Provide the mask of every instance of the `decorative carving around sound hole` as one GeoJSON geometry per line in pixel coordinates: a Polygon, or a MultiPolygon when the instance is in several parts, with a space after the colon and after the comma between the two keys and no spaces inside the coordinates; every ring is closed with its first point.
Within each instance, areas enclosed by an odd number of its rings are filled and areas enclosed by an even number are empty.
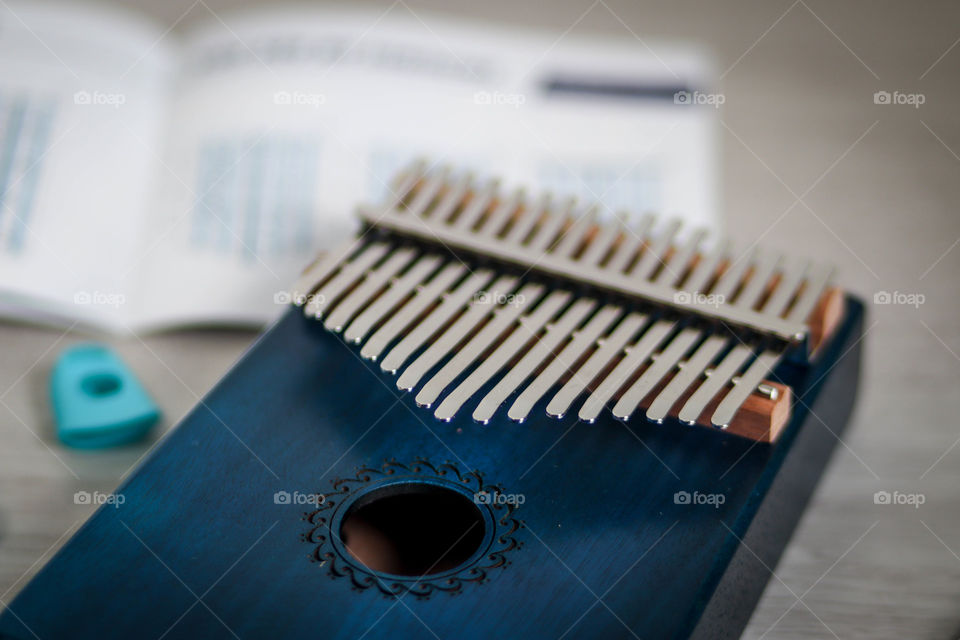
{"type": "MultiPolygon", "coordinates": [[[[318,494],[318,508],[304,514],[303,519],[312,527],[300,537],[314,546],[308,558],[326,569],[330,578],[347,578],[355,590],[364,591],[374,588],[387,596],[412,595],[422,600],[435,593],[459,594],[468,583],[482,584],[490,579],[492,573],[509,565],[509,554],[523,546],[515,536],[524,524],[514,516],[518,506],[515,501],[491,500],[490,496],[506,495],[502,486],[487,483],[478,471],[464,472],[451,462],[434,465],[421,457],[407,464],[387,459],[379,468],[363,466],[351,477],[333,479],[331,491],[318,494]],[[457,538],[448,551],[446,544],[436,559],[418,557],[396,573],[370,567],[348,548],[343,538],[344,524],[374,501],[404,495],[428,496],[434,494],[445,494],[448,504],[452,494],[476,507],[477,525],[482,526],[482,537],[472,530],[457,538]]],[[[440,532],[438,540],[445,540],[440,532]]]]}

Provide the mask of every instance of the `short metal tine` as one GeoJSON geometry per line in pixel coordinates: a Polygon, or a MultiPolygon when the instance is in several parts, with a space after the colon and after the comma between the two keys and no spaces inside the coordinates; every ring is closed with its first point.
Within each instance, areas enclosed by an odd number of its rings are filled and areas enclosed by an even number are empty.
{"type": "MultiPolygon", "coordinates": [[[[430,407],[444,390],[460,376],[468,366],[477,360],[507,328],[511,326],[519,315],[542,294],[544,286],[531,284],[524,286],[516,296],[516,301],[502,304],[495,298],[500,298],[495,294],[493,317],[475,334],[476,324],[470,326],[464,325],[462,334],[450,336],[454,346],[472,334],[467,343],[451,355],[450,359],[425,384],[416,397],[417,405],[424,407],[430,407]]],[[[445,339],[448,333],[456,334],[453,327],[440,338],[445,339]]],[[[414,368],[417,364],[416,360],[409,368],[414,368]]]]}
{"type": "Polygon", "coordinates": [[[447,181],[448,168],[443,169],[427,177],[424,183],[417,191],[412,200],[406,208],[406,211],[416,216],[424,218],[428,217],[428,213],[427,209],[434,200],[447,181]]]}
{"type": "Polygon", "coordinates": [[[597,301],[590,299],[579,299],[570,306],[559,319],[547,325],[544,336],[533,345],[516,364],[505,373],[503,377],[481,401],[473,413],[473,419],[486,424],[503,402],[542,365],[560,343],[571,335],[574,330],[597,306],[597,301]]]}
{"type": "Polygon", "coordinates": [[[496,235],[504,226],[509,218],[515,213],[517,209],[524,201],[523,190],[516,190],[509,196],[498,203],[489,216],[482,224],[480,231],[483,235],[490,236],[496,235]]]}
{"type": "Polygon", "coordinates": [[[629,347],[624,357],[588,397],[580,409],[578,417],[587,422],[593,422],[616,392],[623,387],[632,375],[646,362],[657,347],[673,329],[676,323],[668,321],[658,321],[648,328],[637,342],[629,347]]]}
{"type": "Polygon", "coordinates": [[[508,418],[521,423],[529,414],[535,404],[558,382],[563,375],[574,366],[586,352],[611,326],[623,313],[623,309],[616,305],[607,305],[594,314],[583,328],[575,332],[571,340],[554,359],[550,361],[546,367],[520,394],[508,411],[508,418]]]}
{"type": "Polygon", "coordinates": [[[655,282],[674,282],[679,279],[686,270],[689,264],[698,250],[700,245],[707,234],[706,229],[698,228],[692,232],[691,236],[683,246],[677,250],[657,276],[655,282]]]}
{"type": "MultiPolygon", "coordinates": [[[[366,342],[361,351],[361,356],[367,359],[376,360],[387,346],[402,332],[409,328],[423,312],[446,296],[450,286],[459,281],[467,272],[466,266],[455,263],[446,265],[440,272],[426,284],[416,289],[413,298],[402,307],[366,342]]],[[[484,270],[471,275],[463,285],[463,290],[473,290],[461,294],[467,299],[478,288],[482,286],[494,276],[490,271],[484,270]]],[[[389,372],[397,369],[384,367],[389,372]]],[[[455,291],[462,291],[459,287],[455,291]]],[[[396,358],[400,357],[398,352],[396,358]]]]}
{"type": "Polygon", "coordinates": [[[327,317],[324,323],[325,328],[338,333],[342,331],[347,322],[355,315],[380,291],[389,284],[390,280],[413,260],[417,252],[413,247],[394,250],[379,267],[367,272],[366,278],[346,296],[327,317]]]}
{"type": "Polygon", "coordinates": [[[713,398],[728,385],[744,363],[752,354],[751,350],[742,345],[737,345],[727,354],[713,372],[696,390],[684,404],[679,413],[679,419],[688,424],[695,424],[699,417],[713,398]]]}
{"type": "Polygon", "coordinates": [[[387,187],[390,193],[385,200],[379,213],[384,213],[398,208],[403,201],[410,196],[412,191],[419,185],[425,176],[426,164],[423,160],[416,160],[408,168],[400,172],[397,182],[387,187]]]}
{"type": "Polygon", "coordinates": [[[645,314],[637,313],[631,313],[624,318],[610,334],[597,342],[598,348],[551,399],[547,407],[547,413],[553,417],[562,418],[566,413],[570,406],[613,359],[621,353],[626,345],[647,322],[648,318],[645,314]]]}
{"type": "Polygon", "coordinates": [[[439,224],[445,224],[447,220],[466,195],[472,183],[472,176],[469,174],[464,174],[449,186],[447,193],[445,193],[435,207],[429,210],[424,212],[423,216],[431,219],[435,221],[439,224]]]}
{"type": "Polygon", "coordinates": [[[810,263],[799,261],[795,261],[783,270],[779,284],[762,308],[764,314],[778,317],[783,314],[787,306],[794,296],[798,288],[802,278],[810,263]]]}
{"type": "Polygon", "coordinates": [[[301,274],[291,291],[291,299],[298,307],[307,305],[309,295],[319,287],[327,277],[337,269],[350,255],[354,253],[364,245],[364,240],[354,237],[316,260],[301,274]]]}
{"type": "MultiPolygon", "coordinates": [[[[497,307],[498,292],[513,291],[517,281],[514,277],[505,276],[497,279],[494,284],[493,291],[484,296],[477,296],[474,291],[474,298],[463,314],[448,328],[433,341],[428,348],[401,373],[397,383],[398,388],[411,391],[428,372],[471,332],[476,329],[477,325],[497,307]]],[[[440,323],[431,322],[433,333],[441,327],[440,323]]]]}
{"type": "Polygon", "coordinates": [[[604,268],[614,272],[623,273],[632,258],[640,248],[642,244],[651,242],[649,234],[656,219],[652,214],[645,214],[635,228],[623,224],[619,225],[625,235],[619,247],[604,268]]]}
{"type": "Polygon", "coordinates": [[[557,255],[568,256],[578,247],[582,244],[590,227],[596,223],[595,217],[588,212],[575,217],[572,223],[558,243],[552,253],[557,255]]]}
{"type": "Polygon", "coordinates": [[[707,338],[674,376],[663,390],[656,396],[647,409],[646,414],[647,419],[659,423],[663,421],[671,409],[689,388],[697,381],[728,342],[728,337],[715,335],[707,338]]]}
{"type": "Polygon", "coordinates": [[[642,279],[648,279],[658,266],[665,262],[665,257],[682,225],[682,220],[675,218],[670,220],[667,226],[657,238],[647,248],[640,257],[639,262],[631,273],[642,279]]]}
{"type": "Polygon", "coordinates": [[[337,274],[314,294],[310,298],[306,305],[304,312],[307,317],[320,318],[331,303],[335,300],[348,288],[364,276],[364,272],[383,257],[391,247],[385,243],[371,243],[360,254],[344,265],[337,274]]]}
{"type": "Polygon", "coordinates": [[[711,294],[718,297],[723,301],[731,296],[743,278],[746,272],[753,263],[757,251],[754,249],[750,251],[748,258],[736,260],[731,264],[727,268],[721,276],[716,284],[711,290],[711,294]]]}
{"type": "MultiPolygon", "coordinates": [[[[701,291],[713,276],[722,260],[728,257],[730,244],[728,242],[724,242],[713,251],[701,258],[683,284],[683,290],[690,292],[697,292],[701,291]]],[[[676,285],[676,279],[670,283],[676,285]]]]}
{"type": "MultiPolygon", "coordinates": [[[[488,284],[494,275],[488,270],[482,270],[472,274],[452,292],[442,297],[442,302],[411,330],[407,333],[405,337],[388,352],[381,364],[381,368],[385,371],[396,372],[410,356],[445,325],[448,320],[470,302],[477,292],[488,284]]],[[[411,314],[410,321],[414,319],[411,314]]]]}
{"type": "Polygon", "coordinates": [[[834,268],[829,265],[817,265],[806,280],[802,293],[789,312],[787,318],[793,321],[806,323],[833,275],[834,268]]]}
{"type": "Polygon", "coordinates": [[[450,421],[462,405],[466,402],[485,384],[514,358],[526,344],[535,338],[542,328],[572,296],[568,292],[555,292],[547,296],[535,309],[519,318],[513,332],[458,385],[442,400],[435,413],[435,417],[443,421],[450,421]]]}
{"type": "Polygon", "coordinates": [[[541,216],[545,208],[549,206],[549,197],[544,196],[531,206],[525,206],[523,211],[519,215],[505,238],[506,242],[517,244],[521,243],[528,235],[541,216]]]}
{"type": "Polygon", "coordinates": [[[423,281],[439,267],[442,261],[441,257],[437,255],[427,255],[419,258],[409,270],[396,280],[392,282],[388,290],[375,300],[358,316],[348,325],[343,337],[346,341],[352,343],[360,343],[376,323],[387,318],[397,305],[406,298],[419,286],[423,286],[423,281]]]}
{"type": "Polygon", "coordinates": [[[572,209],[574,200],[570,199],[565,204],[558,208],[551,208],[545,220],[537,230],[534,236],[526,246],[526,250],[532,255],[539,255],[548,249],[551,243],[557,235],[565,222],[569,212],[572,209]]]}
{"type": "Polygon", "coordinates": [[[464,231],[471,229],[489,207],[497,193],[499,186],[499,181],[491,180],[482,189],[475,193],[458,217],[452,224],[453,229],[464,231]]]}
{"type": "Polygon", "coordinates": [[[783,352],[765,351],[759,355],[747,369],[727,395],[721,401],[711,419],[713,426],[726,429],[732,421],[736,413],[749,396],[754,392],[763,379],[767,377],[783,356],[783,352]]]}
{"type": "Polygon", "coordinates": [[[609,252],[613,243],[621,231],[617,224],[604,224],[599,227],[586,250],[580,259],[581,262],[588,265],[596,265],[609,252]]]}
{"type": "Polygon", "coordinates": [[[742,308],[753,309],[768,287],[774,271],[780,263],[782,257],[779,253],[767,252],[754,261],[754,269],[749,281],[738,296],[734,304],[742,308]]]}
{"type": "Polygon", "coordinates": [[[642,400],[670,373],[695,342],[703,337],[703,332],[698,329],[688,328],[683,330],[670,341],[652,363],[621,397],[613,408],[614,416],[622,420],[628,420],[642,400]]]}

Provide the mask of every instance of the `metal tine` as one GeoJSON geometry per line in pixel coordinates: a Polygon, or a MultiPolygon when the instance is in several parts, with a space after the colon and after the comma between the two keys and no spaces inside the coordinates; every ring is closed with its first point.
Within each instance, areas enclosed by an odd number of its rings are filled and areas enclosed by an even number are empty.
{"type": "Polygon", "coordinates": [[[670,265],[665,265],[656,278],[654,282],[659,282],[669,278],[668,273],[673,276],[672,280],[676,281],[685,270],[692,259],[698,250],[701,243],[708,233],[706,229],[698,228],[693,231],[689,239],[676,253],[670,260],[670,265]]]}
{"type": "Polygon", "coordinates": [[[494,274],[488,270],[484,270],[472,274],[451,293],[444,296],[441,304],[434,309],[394,347],[389,352],[381,363],[381,368],[386,371],[396,372],[412,353],[422,346],[429,338],[438,332],[446,323],[452,317],[465,306],[478,291],[489,284],[494,274]]]}
{"type": "Polygon", "coordinates": [[[806,322],[808,318],[818,303],[823,292],[833,275],[834,270],[831,265],[818,265],[811,270],[806,280],[804,289],[799,298],[789,312],[786,318],[798,322],[806,322]]]}
{"type": "MultiPolygon", "coordinates": [[[[516,302],[501,305],[498,301],[494,302],[495,308],[492,318],[479,332],[475,333],[465,345],[452,354],[450,358],[441,368],[424,386],[415,398],[419,406],[428,407],[432,405],[443,391],[455,380],[505,331],[528,306],[540,298],[545,288],[543,285],[529,284],[522,287],[516,297],[516,302]]],[[[469,324],[464,323],[460,332],[454,331],[454,327],[447,331],[441,339],[447,338],[447,334],[454,334],[450,337],[455,340],[454,346],[474,331],[477,323],[469,324]]],[[[409,367],[417,366],[419,359],[409,367]]],[[[495,292],[493,298],[500,298],[495,292]]]]}
{"type": "Polygon", "coordinates": [[[562,291],[556,291],[549,294],[533,311],[519,318],[518,325],[506,340],[488,357],[481,362],[440,404],[434,416],[443,421],[449,421],[464,403],[505,366],[531,340],[535,338],[543,327],[571,298],[572,294],[562,291]]]}
{"type": "Polygon", "coordinates": [[[727,386],[751,354],[751,350],[742,345],[738,345],[728,353],[710,375],[696,390],[684,404],[679,413],[679,419],[688,424],[695,424],[700,415],[709,403],[721,390],[727,386]]]}
{"type": "MultiPolygon", "coordinates": [[[[494,309],[497,296],[496,292],[483,298],[472,300],[464,313],[415,360],[403,372],[397,382],[398,389],[412,390],[424,375],[448,353],[494,309]]],[[[436,319],[433,314],[424,320],[411,335],[397,346],[395,350],[402,348],[401,354],[406,354],[409,347],[405,343],[413,336],[418,345],[438,331],[455,312],[463,307],[464,300],[452,310],[444,307],[449,298],[434,312],[444,310],[436,319]]],[[[517,277],[502,276],[493,283],[492,292],[512,291],[516,285],[517,277]]],[[[382,366],[392,363],[392,351],[382,366]]],[[[475,296],[477,289],[468,294],[475,296]]]]}
{"type": "Polygon", "coordinates": [[[602,224],[597,230],[593,239],[580,259],[581,262],[587,265],[593,265],[599,262],[609,251],[613,243],[621,232],[619,226],[615,224],[602,224]]]}
{"type": "Polygon", "coordinates": [[[720,277],[716,284],[711,290],[711,294],[719,297],[723,300],[731,296],[736,289],[737,285],[741,282],[747,270],[753,263],[757,253],[756,247],[749,251],[749,257],[745,259],[739,259],[730,264],[720,277]]]}
{"type": "MultiPolygon", "coordinates": [[[[628,370],[636,370],[647,358],[660,341],[675,325],[675,321],[661,320],[641,335],[637,343],[630,347],[626,356],[588,398],[578,414],[580,418],[589,421],[593,421],[608,401],[629,376],[628,370]],[[649,344],[658,336],[656,342],[649,344]]],[[[620,343],[615,350],[608,349],[611,343],[607,338],[604,344],[590,357],[584,366],[557,394],[548,405],[548,413],[560,417],[583,390],[623,348],[626,342],[620,343]],[[551,407],[556,411],[552,414],[551,407]]],[[[658,240],[632,269],[629,275],[648,277],[652,267],[661,261],[667,269],[672,259],[666,256],[671,243],[682,223],[675,219],[658,240]],[[644,264],[643,257],[648,258],[644,264]]],[[[635,326],[632,336],[647,320],[647,315],[634,312],[627,315],[614,333],[619,336],[619,328],[635,326]]],[[[667,283],[672,284],[681,277],[682,273],[672,273],[672,278],[667,283]]],[[[710,264],[701,263],[695,271],[704,271],[710,264]]]]}
{"type": "MultiPolygon", "coordinates": [[[[733,388],[722,400],[711,418],[711,423],[716,427],[727,428],[742,405],[758,386],[772,371],[784,356],[784,350],[764,350],[747,369],[733,388]]],[[[783,272],[781,281],[771,298],[764,306],[764,312],[780,316],[793,297],[804,273],[809,273],[812,269],[810,263],[805,262],[802,269],[798,268],[801,263],[797,263],[783,272]]],[[[824,284],[829,275],[829,270],[826,274],[818,273],[818,279],[822,277],[824,284]]],[[[819,297],[813,294],[814,301],[819,297]]],[[[805,300],[804,305],[812,304],[805,300]]],[[[798,318],[799,321],[805,320],[805,315],[802,319],[798,318]]]]}
{"type": "MultiPolygon", "coordinates": [[[[673,406],[688,389],[696,382],[711,363],[728,343],[730,338],[724,335],[711,335],[705,340],[682,366],[667,385],[651,403],[646,412],[647,419],[659,423],[663,421],[673,406]]],[[[780,260],[777,254],[767,254],[756,264],[754,274],[746,288],[737,298],[733,305],[744,307],[752,307],[756,299],[763,292],[763,285],[769,278],[773,270],[780,260]]],[[[618,407],[614,407],[614,414],[617,415],[618,407]]]]}
{"type": "MultiPolygon", "coordinates": [[[[426,284],[416,287],[413,297],[405,304],[366,342],[361,350],[361,356],[367,359],[376,360],[387,346],[423,312],[447,292],[448,288],[461,279],[467,273],[467,269],[463,264],[448,264],[426,284]]],[[[473,290],[485,284],[494,275],[487,271],[472,275],[475,284],[467,281],[465,288],[475,286],[473,290]]]]}
{"type": "Polygon", "coordinates": [[[808,270],[810,265],[810,261],[795,261],[781,271],[781,279],[777,287],[761,310],[765,314],[776,316],[781,316],[792,299],[798,288],[804,273],[808,270]]]}
{"type": "Polygon", "coordinates": [[[716,271],[721,261],[728,256],[730,247],[729,241],[724,241],[715,250],[709,253],[706,257],[702,258],[693,271],[683,284],[683,289],[686,291],[695,292],[699,291],[705,286],[716,271]]]}
{"type": "Polygon", "coordinates": [[[453,229],[464,230],[471,228],[486,210],[497,194],[499,187],[499,181],[495,180],[491,180],[471,198],[469,202],[461,213],[452,224],[453,229]]]}
{"type": "Polygon", "coordinates": [[[570,227],[568,228],[551,253],[562,256],[568,256],[574,252],[583,242],[591,226],[597,223],[592,211],[588,211],[574,219],[570,227]]]}
{"type": "Polygon", "coordinates": [[[473,182],[473,176],[469,173],[465,173],[457,179],[442,197],[436,206],[424,212],[423,217],[431,219],[439,223],[444,224],[461,201],[462,201],[473,182]]]}
{"type": "Polygon", "coordinates": [[[604,268],[614,272],[622,273],[641,244],[650,240],[649,233],[656,220],[655,216],[649,213],[644,215],[635,229],[631,229],[628,225],[620,223],[621,230],[628,232],[615,253],[604,268]]]}
{"type": "Polygon", "coordinates": [[[526,208],[515,222],[505,238],[506,242],[513,244],[519,244],[530,232],[541,216],[543,211],[549,207],[549,196],[543,196],[532,207],[526,208]]]}
{"type": "Polygon", "coordinates": [[[516,189],[509,197],[498,204],[479,230],[479,233],[489,236],[495,235],[502,229],[509,217],[513,215],[518,207],[521,206],[524,200],[524,193],[522,189],[516,189]]]}
{"type": "Polygon", "coordinates": [[[442,259],[439,255],[427,255],[419,258],[410,269],[399,278],[392,281],[388,290],[383,293],[375,300],[356,318],[349,325],[344,334],[344,339],[351,343],[360,343],[370,330],[373,325],[385,317],[405,298],[431,274],[440,266],[442,259]]]}
{"type": "MultiPolygon", "coordinates": [[[[728,342],[728,336],[713,335],[708,337],[682,365],[680,369],[667,385],[656,397],[651,403],[646,412],[646,418],[654,422],[661,423],[678,400],[703,373],[710,364],[728,342]]],[[[617,416],[618,410],[616,406],[613,413],[617,416]]]]}
{"type": "Polygon", "coordinates": [[[636,343],[629,348],[625,356],[589,396],[582,406],[578,414],[579,418],[587,422],[594,422],[609,400],[625,383],[631,376],[650,356],[654,350],[658,346],[674,327],[675,323],[662,321],[653,323],[636,343]]]}
{"type": "Polygon", "coordinates": [[[324,324],[325,328],[338,333],[342,331],[346,323],[380,291],[389,283],[391,278],[409,264],[415,257],[417,250],[412,248],[402,248],[392,252],[386,260],[374,270],[368,272],[364,280],[339,303],[328,316],[324,324]]]}
{"type": "Polygon", "coordinates": [[[385,243],[371,243],[360,254],[344,265],[342,269],[314,295],[310,299],[305,308],[304,313],[309,317],[320,318],[329,305],[346,289],[363,276],[367,269],[381,259],[391,246],[385,243]]]}
{"type": "Polygon", "coordinates": [[[598,348],[555,395],[548,404],[546,413],[556,418],[562,418],[572,404],[583,391],[613,358],[620,353],[627,343],[647,322],[647,315],[639,313],[630,313],[620,322],[610,335],[598,342],[598,348]]]}
{"type": "Polygon", "coordinates": [[[674,238],[682,226],[682,221],[677,218],[671,219],[666,228],[642,254],[638,263],[630,273],[640,279],[648,279],[655,269],[657,265],[663,263],[665,255],[672,245],[674,238]]]}
{"type": "MultiPolygon", "coordinates": [[[[548,326],[546,334],[505,376],[481,402],[474,413],[474,420],[486,423],[500,405],[549,355],[560,342],[569,336],[582,320],[596,308],[598,301],[588,298],[579,300],[573,305],[555,322],[548,326]]],[[[522,421],[528,415],[529,410],[570,365],[562,367],[558,366],[549,367],[521,394],[508,413],[512,419],[522,421]]],[[[594,240],[594,247],[599,245],[602,250],[590,251],[582,258],[585,265],[594,265],[603,258],[609,246],[622,231],[622,226],[616,223],[604,225],[606,240],[602,237],[594,240]]],[[[588,341],[574,339],[557,359],[562,365],[564,356],[571,358],[570,363],[575,362],[599,335],[599,331],[588,341]]],[[[614,258],[625,253],[624,265],[632,250],[625,241],[618,249],[614,258]]],[[[653,220],[652,216],[648,216],[648,228],[653,220]]],[[[540,236],[546,236],[548,232],[541,232],[540,236]]],[[[612,315],[606,324],[613,320],[612,315]]],[[[572,199],[568,206],[574,205],[572,199]]],[[[548,235],[554,235],[552,229],[548,235]]],[[[558,220],[562,217],[555,215],[558,220]]]]}
{"type": "Polygon", "coordinates": [[[425,182],[417,191],[409,205],[406,207],[406,211],[418,217],[426,217],[425,213],[427,208],[433,201],[442,188],[447,182],[449,171],[449,167],[444,167],[443,169],[427,177],[425,182]]]}
{"type": "Polygon", "coordinates": [[[769,284],[773,272],[781,264],[782,256],[777,253],[767,252],[754,262],[754,272],[749,281],[735,301],[735,306],[743,308],[753,308],[769,284]]]}
{"type": "MultiPolygon", "coordinates": [[[[579,299],[556,321],[547,325],[545,335],[533,345],[521,359],[516,363],[481,401],[473,413],[473,420],[486,424],[506,398],[536,370],[550,355],[560,342],[569,337],[574,330],[597,306],[597,301],[590,299],[579,299]]],[[[527,416],[524,412],[522,419],[527,416]]],[[[539,394],[534,401],[540,398],[539,394]]]]}
{"type": "MultiPolygon", "coordinates": [[[[614,416],[627,421],[639,404],[663,379],[703,334],[701,329],[689,328],[681,331],[666,345],[660,354],[631,386],[625,391],[613,409],[614,416]]],[[[609,386],[604,386],[604,394],[595,398],[591,396],[587,401],[596,415],[622,385],[650,356],[653,350],[660,342],[659,340],[649,351],[629,354],[621,363],[624,367],[621,377],[612,379],[609,386]],[[632,371],[627,369],[627,360],[632,371]]],[[[690,279],[699,282],[704,282],[716,268],[710,260],[703,260],[696,266],[690,279]]],[[[665,264],[661,274],[668,271],[673,277],[666,282],[672,285],[682,276],[683,269],[673,270],[669,268],[679,254],[681,258],[686,251],[682,250],[665,264]]],[[[652,329],[661,335],[661,339],[676,327],[677,323],[673,320],[659,320],[652,329]]],[[[728,271],[720,280],[718,287],[722,290],[732,289],[738,279],[737,273],[728,271]]],[[[700,242],[693,236],[686,246],[700,242]]]]}
{"type": "Polygon", "coordinates": [[[531,240],[526,246],[526,250],[532,254],[539,254],[547,250],[575,205],[575,199],[571,198],[562,204],[559,211],[548,210],[548,214],[546,220],[536,232],[535,236],[531,240]]]}
{"type": "Polygon", "coordinates": [[[332,251],[322,256],[312,263],[302,274],[292,288],[291,295],[293,302],[298,306],[304,306],[310,293],[317,288],[320,283],[354,252],[363,245],[364,240],[360,238],[352,238],[332,251]]]}
{"type": "Polygon", "coordinates": [[[577,362],[585,351],[598,340],[622,314],[623,309],[615,305],[607,305],[595,314],[581,330],[575,332],[572,339],[563,349],[519,396],[508,411],[508,418],[521,423],[529,414],[532,408],[540,399],[560,378],[568,370],[577,362]]]}
{"type": "Polygon", "coordinates": [[[746,400],[783,357],[783,352],[765,351],[754,360],[731,390],[722,400],[711,418],[711,423],[715,426],[723,429],[727,428],[738,410],[746,400]]]}

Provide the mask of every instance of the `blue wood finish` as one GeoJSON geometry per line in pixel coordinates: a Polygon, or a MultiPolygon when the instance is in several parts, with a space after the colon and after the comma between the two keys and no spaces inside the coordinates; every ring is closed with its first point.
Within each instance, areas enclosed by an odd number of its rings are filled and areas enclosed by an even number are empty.
{"type": "Polygon", "coordinates": [[[259,341],[122,487],[123,505],[102,507],[44,568],[0,617],[0,636],[7,638],[324,638],[349,640],[380,638],[667,638],[738,637],[767,580],[790,534],[851,410],[857,377],[862,305],[849,299],[846,320],[813,368],[788,361],[776,372],[801,398],[780,441],[773,447],[673,421],[657,426],[640,420],[624,424],[606,415],[593,424],[551,420],[537,407],[536,418],[518,426],[500,413],[486,427],[472,422],[467,411],[450,423],[440,423],[395,388],[393,379],[293,309],[259,341]],[[302,538],[313,527],[303,517],[313,506],[276,502],[275,493],[330,494],[330,501],[349,499],[351,487],[382,482],[378,473],[356,475],[362,465],[381,470],[387,458],[409,466],[416,458],[482,474],[483,481],[525,498],[512,515],[525,525],[509,535],[520,545],[502,554],[506,564],[487,570],[485,582],[465,580],[455,593],[384,595],[377,586],[357,589],[349,576],[330,577],[338,563],[310,561],[317,545],[302,538]],[[723,495],[723,504],[677,504],[677,492],[723,495]]]}

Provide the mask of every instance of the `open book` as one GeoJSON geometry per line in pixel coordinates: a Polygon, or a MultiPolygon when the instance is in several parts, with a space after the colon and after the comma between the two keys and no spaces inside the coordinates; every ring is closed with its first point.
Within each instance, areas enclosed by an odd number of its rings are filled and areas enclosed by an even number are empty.
{"type": "Polygon", "coordinates": [[[282,311],[287,286],[318,251],[335,246],[354,231],[353,206],[385,196],[390,174],[416,157],[462,166],[515,183],[602,204],[601,217],[655,211],[709,226],[715,223],[713,135],[718,94],[709,94],[711,74],[703,56],[688,47],[647,45],[625,29],[622,40],[586,39],[567,34],[513,30],[421,15],[396,5],[385,13],[338,9],[275,8],[213,17],[184,34],[100,6],[31,4],[3,3],[0,20],[0,314],[90,325],[121,332],[202,323],[263,323],[282,311]]]}

